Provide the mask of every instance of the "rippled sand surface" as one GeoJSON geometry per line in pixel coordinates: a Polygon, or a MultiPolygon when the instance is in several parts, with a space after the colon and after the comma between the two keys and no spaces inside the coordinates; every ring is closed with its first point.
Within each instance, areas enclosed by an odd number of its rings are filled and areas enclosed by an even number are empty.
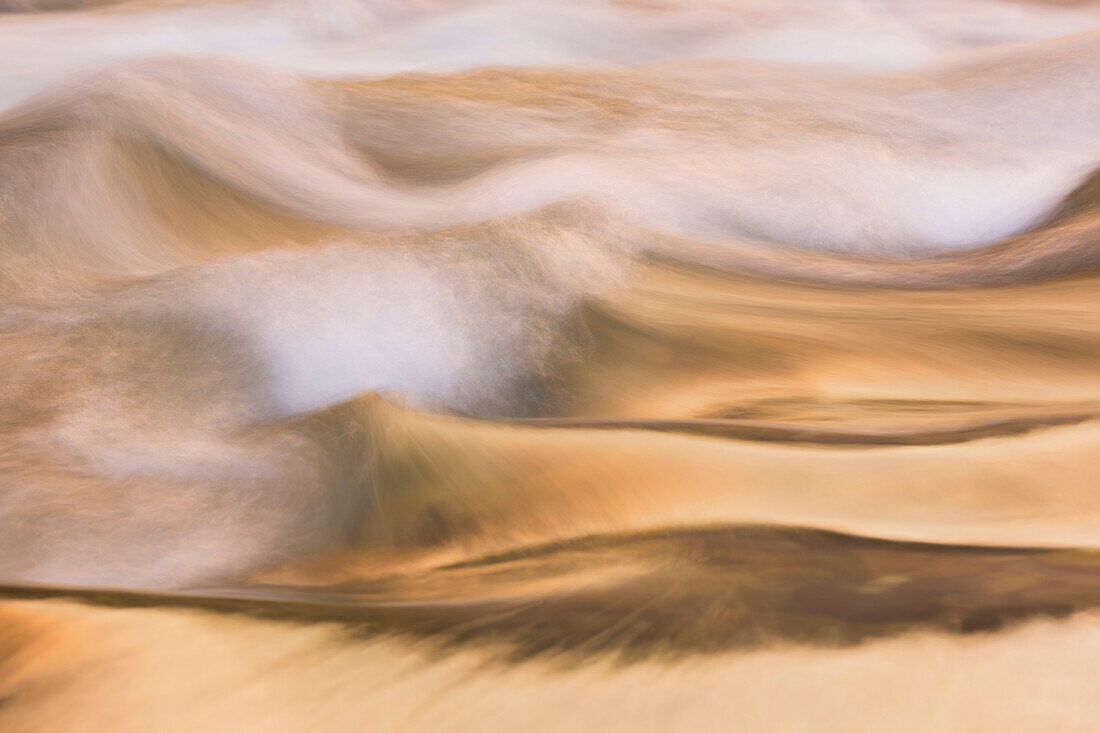
{"type": "Polygon", "coordinates": [[[1090,2],[827,0],[306,0],[75,2],[0,0],[0,729],[5,731],[380,730],[1096,731],[1100,726],[1100,490],[1100,7],[1090,2]]]}

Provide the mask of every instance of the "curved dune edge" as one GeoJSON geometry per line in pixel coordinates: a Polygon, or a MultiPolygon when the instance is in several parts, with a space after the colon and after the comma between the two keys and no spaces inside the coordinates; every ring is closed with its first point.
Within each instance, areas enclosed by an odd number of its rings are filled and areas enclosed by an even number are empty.
{"type": "MultiPolygon", "coordinates": [[[[843,118],[833,121],[822,107],[773,111],[766,102],[750,98],[744,107],[707,99],[708,87],[683,92],[689,119],[701,118],[697,132],[637,102],[632,94],[662,100],[680,72],[579,74],[499,71],[345,84],[318,83],[237,63],[173,59],[119,65],[60,86],[6,112],[0,125],[4,175],[21,184],[7,192],[0,246],[6,269],[32,281],[56,269],[84,270],[100,277],[146,275],[231,254],[345,238],[377,240],[382,232],[463,227],[496,217],[537,218],[548,208],[564,211],[559,226],[586,225],[586,235],[640,255],[737,273],[836,285],[901,289],[957,289],[1042,281],[1096,270],[1100,228],[1096,174],[1072,188],[1081,169],[1096,162],[1086,154],[1047,183],[1067,194],[1030,192],[1014,205],[1011,191],[989,192],[1003,216],[1018,217],[1049,197],[1053,209],[1021,233],[969,250],[918,257],[830,254],[838,245],[816,241],[852,217],[869,216],[865,228],[872,234],[930,197],[933,172],[900,168],[894,174],[923,180],[902,209],[868,189],[843,187],[848,177],[840,167],[828,174],[838,188],[825,199],[833,218],[821,233],[759,219],[761,208],[783,211],[814,195],[794,193],[784,177],[773,174],[783,198],[761,199],[731,172],[756,160],[748,157],[761,136],[783,160],[794,159],[785,146],[806,138],[804,113],[864,153],[890,141],[893,158],[873,159],[883,176],[896,159],[921,152],[921,138],[892,141],[878,110],[869,129],[848,141],[843,118]],[[694,208],[671,216],[685,194],[659,171],[674,162],[660,146],[653,150],[635,141],[645,131],[669,136],[683,146],[720,145],[729,170],[707,170],[702,160],[677,162],[678,177],[698,172],[694,208]],[[741,110],[748,129],[718,139],[703,121],[741,110]],[[787,233],[780,240],[754,239],[745,229],[776,227],[787,233]],[[636,172],[622,167],[635,158],[648,163],[636,172]],[[61,186],[68,192],[64,201],[50,193],[61,186]]],[[[1059,57],[1048,42],[1006,54],[1040,81],[1059,57]]],[[[974,76],[975,94],[1000,83],[996,68],[964,65],[935,72],[974,76]]],[[[938,77],[893,80],[910,94],[926,93],[938,77]]],[[[982,175],[1013,177],[965,145],[982,175]]],[[[1084,34],[1066,42],[1086,56],[1100,36],[1084,34]]],[[[875,111],[891,98],[862,90],[858,99],[875,111]]],[[[1087,78],[1088,65],[1076,62],[1067,96],[1087,78]]],[[[749,84],[779,83],[750,67],[749,84]]],[[[940,201],[927,216],[946,216],[951,205],[940,201]]],[[[828,146],[803,150],[806,155],[827,155],[828,146]]],[[[1009,128],[996,139],[1014,143],[1009,128]]]]}
{"type": "Polygon", "coordinates": [[[713,242],[706,246],[681,240],[670,240],[657,258],[679,263],[701,265],[725,272],[737,272],[798,282],[854,287],[911,290],[943,290],[996,287],[1039,282],[1095,272],[1100,264],[1100,174],[1094,173],[1067,197],[1048,220],[1032,229],[995,244],[963,252],[922,257],[874,258],[819,253],[780,247],[761,242],[747,242],[731,248],[713,242]]]}

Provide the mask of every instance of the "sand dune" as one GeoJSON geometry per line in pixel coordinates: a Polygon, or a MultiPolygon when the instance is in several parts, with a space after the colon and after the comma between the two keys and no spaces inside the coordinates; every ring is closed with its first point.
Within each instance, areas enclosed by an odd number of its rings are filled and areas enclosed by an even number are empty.
{"type": "Polygon", "coordinates": [[[759,2],[755,0],[182,2],[53,3],[15,0],[0,14],[0,728],[7,730],[511,730],[1095,730],[1099,716],[1090,680],[1100,602],[1100,497],[1095,486],[1100,440],[1100,188],[1100,13],[1092,2],[759,2]]]}

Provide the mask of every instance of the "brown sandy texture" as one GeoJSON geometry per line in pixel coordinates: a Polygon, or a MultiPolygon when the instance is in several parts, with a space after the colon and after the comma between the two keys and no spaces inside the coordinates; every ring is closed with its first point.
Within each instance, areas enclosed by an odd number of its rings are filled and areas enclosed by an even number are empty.
{"type": "Polygon", "coordinates": [[[902,543],[789,527],[743,526],[659,530],[645,534],[584,537],[399,574],[380,574],[330,585],[251,585],[244,588],[176,593],[14,586],[0,588],[3,598],[69,598],[106,606],[198,608],[264,618],[309,622],[338,621],[357,636],[421,638],[447,649],[492,644],[513,661],[544,654],[580,659],[613,652],[626,662],[772,646],[785,643],[842,646],[922,628],[962,633],[989,632],[1035,617],[1062,617],[1100,604],[1100,556],[1096,552],[902,543]]]}
{"type": "Polygon", "coordinates": [[[1100,712],[1092,671],[1100,648],[1100,623],[1094,615],[1083,614],[1059,621],[1037,620],[1002,633],[958,636],[924,632],[837,650],[783,646],[754,652],[622,665],[596,656],[580,667],[549,658],[501,665],[493,651],[461,650],[444,656],[403,638],[354,640],[340,624],[295,625],[191,611],[159,609],[99,609],[54,601],[3,602],[0,725],[13,732],[250,730],[261,731],[351,730],[367,725],[378,731],[451,731],[495,729],[678,731],[735,728],[741,731],[876,732],[888,721],[891,730],[916,733],[997,730],[1013,733],[1087,733],[1100,712]]]}

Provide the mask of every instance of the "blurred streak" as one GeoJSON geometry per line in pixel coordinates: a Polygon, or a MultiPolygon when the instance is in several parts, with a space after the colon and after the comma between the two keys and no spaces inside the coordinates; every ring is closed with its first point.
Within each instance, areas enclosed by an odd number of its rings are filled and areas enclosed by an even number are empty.
{"type": "Polygon", "coordinates": [[[1095,731],[1100,717],[1089,679],[1100,627],[1100,317],[1100,8],[1092,2],[694,1],[15,2],[0,17],[0,728],[6,730],[337,730],[619,729],[1095,731]]]}
{"type": "Polygon", "coordinates": [[[356,729],[368,720],[375,729],[424,731],[522,727],[684,730],[726,726],[731,719],[751,730],[811,726],[822,731],[878,731],[884,721],[897,721],[897,731],[953,730],[1088,731],[1098,712],[1091,672],[1100,642],[1100,621],[1091,613],[1058,623],[1037,622],[997,635],[970,637],[918,634],[840,650],[786,646],[751,654],[695,657],[674,667],[642,663],[623,667],[603,658],[581,668],[541,661],[503,666],[487,665],[483,656],[469,649],[443,656],[396,640],[356,641],[331,624],[289,625],[236,617],[148,610],[106,610],[39,602],[18,602],[5,606],[4,634],[22,666],[8,688],[20,692],[2,708],[0,720],[10,730],[189,730],[199,728],[263,730],[356,729]]]}

